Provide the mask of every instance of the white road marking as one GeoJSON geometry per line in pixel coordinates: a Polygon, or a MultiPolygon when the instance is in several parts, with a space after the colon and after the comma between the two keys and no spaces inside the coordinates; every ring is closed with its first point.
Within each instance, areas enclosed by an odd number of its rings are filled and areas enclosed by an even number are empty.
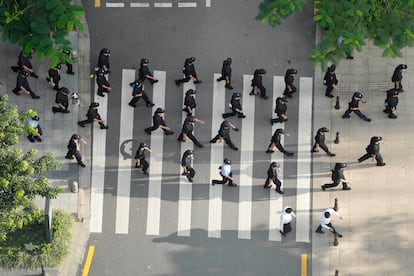
{"type": "Polygon", "coordinates": [[[206,7],[211,7],[211,0],[206,0],[206,7]]]}
{"type": "Polygon", "coordinates": [[[164,2],[155,2],[154,5],[154,7],[159,8],[170,8],[172,7],[172,3],[164,2]]]}
{"type": "Polygon", "coordinates": [[[195,2],[178,2],[178,7],[181,8],[192,8],[197,7],[197,3],[195,2]]]}
{"type": "Polygon", "coordinates": [[[120,2],[106,2],[106,7],[109,8],[113,8],[111,7],[118,8],[122,8],[124,7],[124,3],[120,2]]]}
{"type": "Polygon", "coordinates": [[[132,2],[134,3],[130,3],[130,7],[146,8],[151,6],[150,5],[148,2],[147,2],[132,2]]]}

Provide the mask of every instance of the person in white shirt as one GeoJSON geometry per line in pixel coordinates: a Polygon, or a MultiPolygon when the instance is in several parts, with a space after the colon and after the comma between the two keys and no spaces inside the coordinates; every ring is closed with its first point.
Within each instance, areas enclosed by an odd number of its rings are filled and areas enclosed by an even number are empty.
{"type": "Polygon", "coordinates": [[[316,234],[317,233],[323,234],[322,228],[329,230],[335,235],[337,235],[340,239],[342,236],[342,235],[336,231],[336,230],[331,223],[331,216],[334,215],[340,219],[342,220],[343,219],[338,212],[331,208],[327,208],[323,213],[320,224],[316,230],[316,234]]]}
{"type": "Polygon", "coordinates": [[[290,206],[286,206],[282,211],[280,219],[280,231],[281,235],[286,236],[286,234],[292,231],[291,222],[293,218],[296,218],[296,216],[293,210],[290,206]]]}
{"type": "Polygon", "coordinates": [[[238,185],[232,181],[234,180],[233,178],[231,168],[231,162],[229,159],[225,158],[222,165],[219,167],[220,171],[220,175],[222,176],[222,180],[212,180],[212,184],[213,186],[216,184],[226,184],[227,182],[229,183],[228,186],[232,186],[234,187],[238,185]]]}

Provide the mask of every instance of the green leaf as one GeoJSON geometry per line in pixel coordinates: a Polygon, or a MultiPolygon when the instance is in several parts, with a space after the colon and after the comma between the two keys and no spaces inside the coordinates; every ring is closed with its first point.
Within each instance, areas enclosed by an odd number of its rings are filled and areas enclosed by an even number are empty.
{"type": "Polygon", "coordinates": [[[314,16],[314,20],[316,21],[320,21],[324,16],[320,14],[318,14],[314,16]]]}
{"type": "Polygon", "coordinates": [[[51,10],[55,8],[55,7],[59,5],[59,2],[55,0],[48,0],[46,6],[44,7],[48,10],[51,10]]]}
{"type": "Polygon", "coordinates": [[[69,33],[70,32],[73,30],[74,25],[73,21],[68,21],[67,24],[66,29],[69,33]]]}
{"type": "Polygon", "coordinates": [[[361,10],[357,9],[356,8],[355,13],[360,17],[362,17],[363,16],[363,12],[361,10]]]}
{"type": "Polygon", "coordinates": [[[59,29],[63,29],[66,25],[68,21],[68,16],[65,14],[64,14],[60,16],[57,22],[57,28],[59,29]]]}

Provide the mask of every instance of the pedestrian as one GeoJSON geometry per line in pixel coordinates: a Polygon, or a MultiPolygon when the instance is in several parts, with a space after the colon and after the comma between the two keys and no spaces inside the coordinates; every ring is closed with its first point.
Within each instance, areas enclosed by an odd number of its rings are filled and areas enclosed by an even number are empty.
{"type": "Polygon", "coordinates": [[[87,119],[83,121],[79,121],[78,124],[79,126],[84,127],[85,127],[85,124],[96,122],[99,124],[101,129],[106,129],[110,128],[106,125],[105,124],[105,120],[103,120],[98,112],[97,108],[99,107],[99,103],[97,102],[92,102],[89,107],[88,111],[86,115],[87,119]]]}
{"type": "Polygon", "coordinates": [[[326,86],[326,90],[325,95],[326,96],[330,98],[333,98],[334,96],[332,92],[333,92],[333,90],[339,91],[338,81],[335,74],[336,66],[335,64],[332,64],[328,69],[324,77],[324,85],[326,86]]]}
{"type": "Polygon", "coordinates": [[[26,94],[30,95],[33,99],[39,99],[40,97],[33,92],[29,85],[27,78],[30,74],[28,71],[23,70],[21,71],[20,71],[17,77],[16,83],[16,87],[12,90],[14,94],[19,95],[20,95],[20,91],[22,91],[26,94]]]}
{"type": "Polygon", "coordinates": [[[181,164],[183,171],[181,175],[186,176],[189,181],[189,182],[193,182],[193,179],[196,173],[193,167],[194,157],[193,150],[186,150],[183,154],[181,161],[181,164]]]}
{"type": "Polygon", "coordinates": [[[109,74],[110,72],[110,64],[109,60],[110,54],[110,50],[106,48],[104,48],[100,50],[98,61],[98,67],[104,70],[102,70],[104,74],[109,74]]]}
{"type": "Polygon", "coordinates": [[[280,232],[282,236],[286,236],[286,234],[292,231],[291,222],[293,218],[296,218],[296,216],[292,208],[293,207],[287,206],[284,208],[283,209],[280,218],[280,232]]]}
{"type": "Polygon", "coordinates": [[[273,148],[276,146],[277,149],[284,154],[288,156],[293,156],[294,154],[294,153],[286,151],[282,145],[281,144],[281,136],[283,135],[289,137],[290,135],[280,128],[279,128],[277,129],[276,129],[272,136],[270,143],[267,150],[266,149],[266,153],[272,153],[274,152],[273,148]]]}
{"type": "Polygon", "coordinates": [[[342,184],[342,189],[345,190],[352,190],[350,189],[352,188],[347,185],[351,182],[348,180],[346,180],[343,171],[347,166],[347,163],[336,163],[334,169],[330,171],[332,172],[331,178],[333,182],[329,184],[325,184],[321,186],[322,190],[325,191],[325,189],[337,187],[340,184],[342,184]]]}
{"type": "Polygon", "coordinates": [[[226,184],[228,181],[228,186],[235,187],[238,185],[232,181],[234,181],[234,179],[232,174],[231,165],[231,160],[225,158],[221,166],[219,167],[220,171],[220,175],[222,176],[222,180],[212,180],[212,184],[213,186],[216,184],[226,184]]]}
{"type": "Polygon", "coordinates": [[[391,79],[392,79],[392,82],[394,82],[394,88],[398,90],[400,93],[404,92],[402,84],[402,77],[403,79],[402,72],[409,67],[406,66],[408,65],[403,64],[399,64],[395,69],[391,79]]]}
{"type": "Polygon", "coordinates": [[[98,87],[98,89],[97,94],[102,97],[104,97],[106,96],[102,93],[104,92],[108,93],[112,90],[111,86],[107,80],[105,76],[106,72],[105,71],[103,68],[99,68],[96,73],[96,80],[98,87]]]}
{"type": "Polygon", "coordinates": [[[186,142],[187,138],[187,137],[191,139],[196,146],[203,148],[204,146],[200,143],[198,141],[194,135],[193,134],[194,127],[194,123],[199,123],[204,125],[206,123],[202,120],[198,119],[193,116],[187,116],[183,124],[182,131],[177,139],[177,140],[182,142],[186,142]]]}
{"type": "Polygon", "coordinates": [[[167,127],[163,117],[164,117],[165,110],[159,107],[159,108],[156,109],[153,116],[153,126],[146,128],[145,131],[147,134],[151,134],[151,132],[159,128],[160,128],[164,131],[165,135],[171,135],[175,132],[171,131],[171,127],[167,127]]]}
{"type": "Polygon", "coordinates": [[[194,95],[196,94],[196,91],[192,89],[190,89],[186,91],[184,101],[184,105],[183,112],[184,110],[187,114],[187,116],[192,116],[193,112],[196,107],[196,103],[194,95]]]}
{"type": "Polygon", "coordinates": [[[239,93],[233,93],[229,106],[232,110],[232,112],[222,114],[222,117],[225,118],[236,115],[240,118],[245,118],[246,116],[244,115],[240,100],[241,94],[239,93]]]}
{"type": "Polygon", "coordinates": [[[158,79],[154,77],[150,71],[148,66],[149,62],[149,60],[145,58],[142,58],[140,62],[139,77],[139,81],[140,79],[143,83],[147,78],[149,80],[151,84],[157,83],[158,81],[158,79]]]}
{"type": "Polygon", "coordinates": [[[264,188],[272,188],[274,183],[276,185],[276,189],[275,189],[279,194],[283,194],[283,192],[281,189],[282,182],[278,179],[278,171],[280,171],[280,163],[276,162],[272,162],[269,167],[267,171],[267,178],[264,185],[264,188]]]}
{"type": "Polygon", "coordinates": [[[371,122],[371,119],[365,116],[361,111],[362,108],[358,106],[360,102],[365,103],[366,103],[366,101],[361,99],[363,98],[363,94],[359,92],[355,92],[353,95],[352,99],[348,104],[348,109],[347,109],[342,117],[342,118],[347,119],[345,118],[350,118],[350,114],[353,112],[360,118],[364,120],[364,121],[371,122]]]}
{"type": "Polygon", "coordinates": [[[128,104],[130,106],[135,108],[136,106],[136,104],[142,97],[145,102],[146,102],[146,106],[149,107],[155,106],[154,105],[151,100],[150,100],[148,96],[145,92],[144,88],[143,80],[137,79],[139,80],[134,81],[132,87],[133,87],[132,94],[132,98],[128,104]]]}
{"type": "MultiPolygon", "coordinates": [[[[75,73],[73,72],[73,68],[72,64],[66,61],[65,62],[65,66],[66,64],[67,69],[66,73],[70,75],[74,75],[75,73]]],[[[72,59],[72,63],[75,56],[70,50],[63,50],[63,53],[67,55],[68,57],[72,59]]]]}
{"type": "Polygon", "coordinates": [[[186,59],[184,64],[183,71],[182,71],[186,77],[182,79],[175,80],[176,85],[178,86],[182,83],[187,82],[191,80],[195,83],[193,84],[201,83],[202,81],[198,79],[195,69],[194,64],[192,64],[196,61],[195,57],[191,57],[186,59]]]}
{"type": "Polygon", "coordinates": [[[83,163],[82,158],[80,152],[80,142],[84,143],[82,144],[87,144],[86,140],[84,140],[81,136],[77,134],[73,134],[69,141],[67,146],[68,150],[68,151],[65,157],[67,159],[73,159],[73,157],[74,155],[76,159],[78,164],[82,167],[83,167],[87,166],[83,163]]]}
{"type": "Polygon", "coordinates": [[[58,112],[65,113],[70,113],[70,111],[68,109],[69,101],[68,97],[69,91],[66,87],[62,87],[57,91],[55,99],[55,103],[58,104],[58,107],[52,107],[53,114],[54,113],[58,112]]]}
{"type": "Polygon", "coordinates": [[[263,76],[267,75],[266,74],[266,70],[264,69],[257,69],[254,71],[254,75],[253,78],[251,82],[252,89],[249,95],[258,95],[258,93],[257,89],[261,90],[260,91],[260,97],[264,99],[268,99],[268,96],[266,96],[266,90],[262,82],[263,76]]]}
{"type": "Polygon", "coordinates": [[[396,114],[396,110],[399,100],[398,96],[399,94],[399,90],[394,88],[392,89],[387,90],[387,95],[386,99],[384,103],[385,109],[382,111],[389,114],[388,117],[388,118],[392,119],[396,119],[398,117],[396,114]]]}
{"type": "Polygon", "coordinates": [[[377,163],[376,165],[379,166],[383,166],[387,165],[383,162],[383,159],[379,151],[380,151],[380,145],[381,143],[385,144],[389,144],[384,140],[383,140],[381,136],[374,136],[370,138],[370,143],[366,148],[366,154],[365,154],[358,159],[359,164],[360,163],[370,158],[371,158],[373,162],[375,159],[377,163]]]}
{"type": "Polygon", "coordinates": [[[141,168],[142,172],[147,175],[148,175],[148,171],[147,171],[149,167],[149,163],[146,161],[146,157],[145,153],[147,152],[151,153],[152,151],[150,147],[146,144],[144,143],[140,143],[135,155],[135,162],[136,160],[135,168],[141,168]]]}
{"type": "Polygon", "coordinates": [[[287,111],[287,105],[286,103],[288,102],[286,96],[282,97],[277,97],[276,99],[276,103],[274,112],[277,114],[278,118],[272,118],[270,119],[271,125],[278,122],[281,123],[286,122],[288,119],[288,117],[286,113],[287,111]]]}
{"type": "Polygon", "coordinates": [[[39,116],[35,115],[30,117],[29,118],[27,124],[28,125],[29,135],[26,137],[28,138],[30,142],[34,143],[35,141],[42,142],[41,136],[43,135],[42,129],[39,123],[39,116]]]}
{"type": "Polygon", "coordinates": [[[237,151],[238,149],[233,143],[231,140],[230,135],[230,129],[234,130],[235,131],[239,131],[239,130],[235,125],[228,121],[224,120],[221,124],[218,133],[215,137],[210,140],[210,143],[216,143],[218,139],[220,144],[221,143],[223,139],[230,148],[237,151]]]}
{"type": "Polygon", "coordinates": [[[334,215],[340,219],[342,220],[343,219],[338,212],[331,208],[327,208],[323,213],[320,224],[316,230],[316,233],[324,234],[324,231],[321,229],[326,229],[330,231],[335,235],[340,238],[344,237],[343,236],[342,234],[338,233],[334,227],[331,222],[332,216],[333,215],[334,215]]]}
{"type": "Polygon", "coordinates": [[[223,61],[223,63],[221,73],[221,77],[217,79],[217,83],[218,82],[225,80],[225,88],[232,90],[233,88],[231,85],[231,78],[232,70],[231,66],[232,60],[229,56],[227,59],[223,61]]]}
{"type": "Polygon", "coordinates": [[[326,144],[325,143],[326,133],[330,132],[328,131],[330,130],[326,127],[321,127],[323,128],[318,129],[317,133],[315,137],[315,143],[313,146],[311,151],[312,153],[319,152],[319,148],[322,148],[328,155],[333,157],[337,155],[331,152],[330,152],[326,144]]]}
{"type": "Polygon", "coordinates": [[[48,71],[48,77],[46,77],[47,82],[52,86],[53,86],[55,91],[58,91],[59,89],[60,74],[61,65],[59,62],[54,68],[50,68],[48,71]]]}
{"type": "Polygon", "coordinates": [[[22,50],[21,53],[20,51],[18,58],[18,65],[16,66],[12,66],[11,68],[14,72],[27,71],[32,77],[39,78],[39,76],[35,73],[32,65],[30,61],[31,58],[32,60],[32,53],[33,55],[35,51],[33,48],[28,54],[24,55],[22,50]]]}
{"type": "Polygon", "coordinates": [[[283,95],[287,96],[288,98],[292,98],[292,94],[297,92],[297,89],[294,84],[294,74],[297,74],[297,70],[295,69],[287,69],[284,79],[285,83],[285,89],[283,95]]]}

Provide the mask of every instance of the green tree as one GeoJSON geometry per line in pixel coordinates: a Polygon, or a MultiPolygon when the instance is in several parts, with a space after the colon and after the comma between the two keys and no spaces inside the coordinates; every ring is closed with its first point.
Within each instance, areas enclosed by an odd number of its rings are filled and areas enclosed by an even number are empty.
{"type": "MultiPolygon", "coordinates": [[[[356,50],[361,51],[363,45],[365,45],[367,39],[372,39],[375,45],[383,49],[383,57],[394,57],[402,55],[401,49],[408,46],[412,46],[414,42],[414,0],[317,0],[314,2],[315,12],[314,20],[318,23],[323,32],[323,39],[316,44],[310,57],[315,63],[320,63],[325,70],[328,62],[338,63],[348,53],[350,54],[356,50]]],[[[298,0],[267,0],[259,5],[258,21],[262,17],[269,17],[280,8],[281,3],[285,4],[290,3],[296,5],[298,0]]],[[[264,21],[273,26],[269,19],[264,21]]]]}
{"type": "Polygon", "coordinates": [[[33,114],[32,109],[19,113],[15,106],[9,106],[7,102],[7,95],[0,97],[0,130],[0,241],[5,240],[8,234],[22,228],[26,224],[31,222],[38,212],[37,208],[33,206],[32,200],[37,196],[55,198],[62,189],[50,186],[47,179],[44,175],[47,171],[56,169],[61,165],[55,158],[52,153],[37,158],[37,150],[33,149],[24,154],[21,149],[16,148],[19,135],[26,133],[25,124],[29,115],[33,114]]]}
{"type": "Polygon", "coordinates": [[[51,58],[51,67],[55,66],[60,62],[72,62],[71,58],[61,52],[64,50],[71,50],[70,43],[67,39],[68,33],[74,29],[82,30],[83,26],[78,17],[84,16],[84,12],[83,7],[71,4],[71,0],[0,0],[0,30],[2,34],[2,39],[22,47],[25,54],[29,53],[31,49],[36,49],[36,58],[46,57],[51,58]]]}

